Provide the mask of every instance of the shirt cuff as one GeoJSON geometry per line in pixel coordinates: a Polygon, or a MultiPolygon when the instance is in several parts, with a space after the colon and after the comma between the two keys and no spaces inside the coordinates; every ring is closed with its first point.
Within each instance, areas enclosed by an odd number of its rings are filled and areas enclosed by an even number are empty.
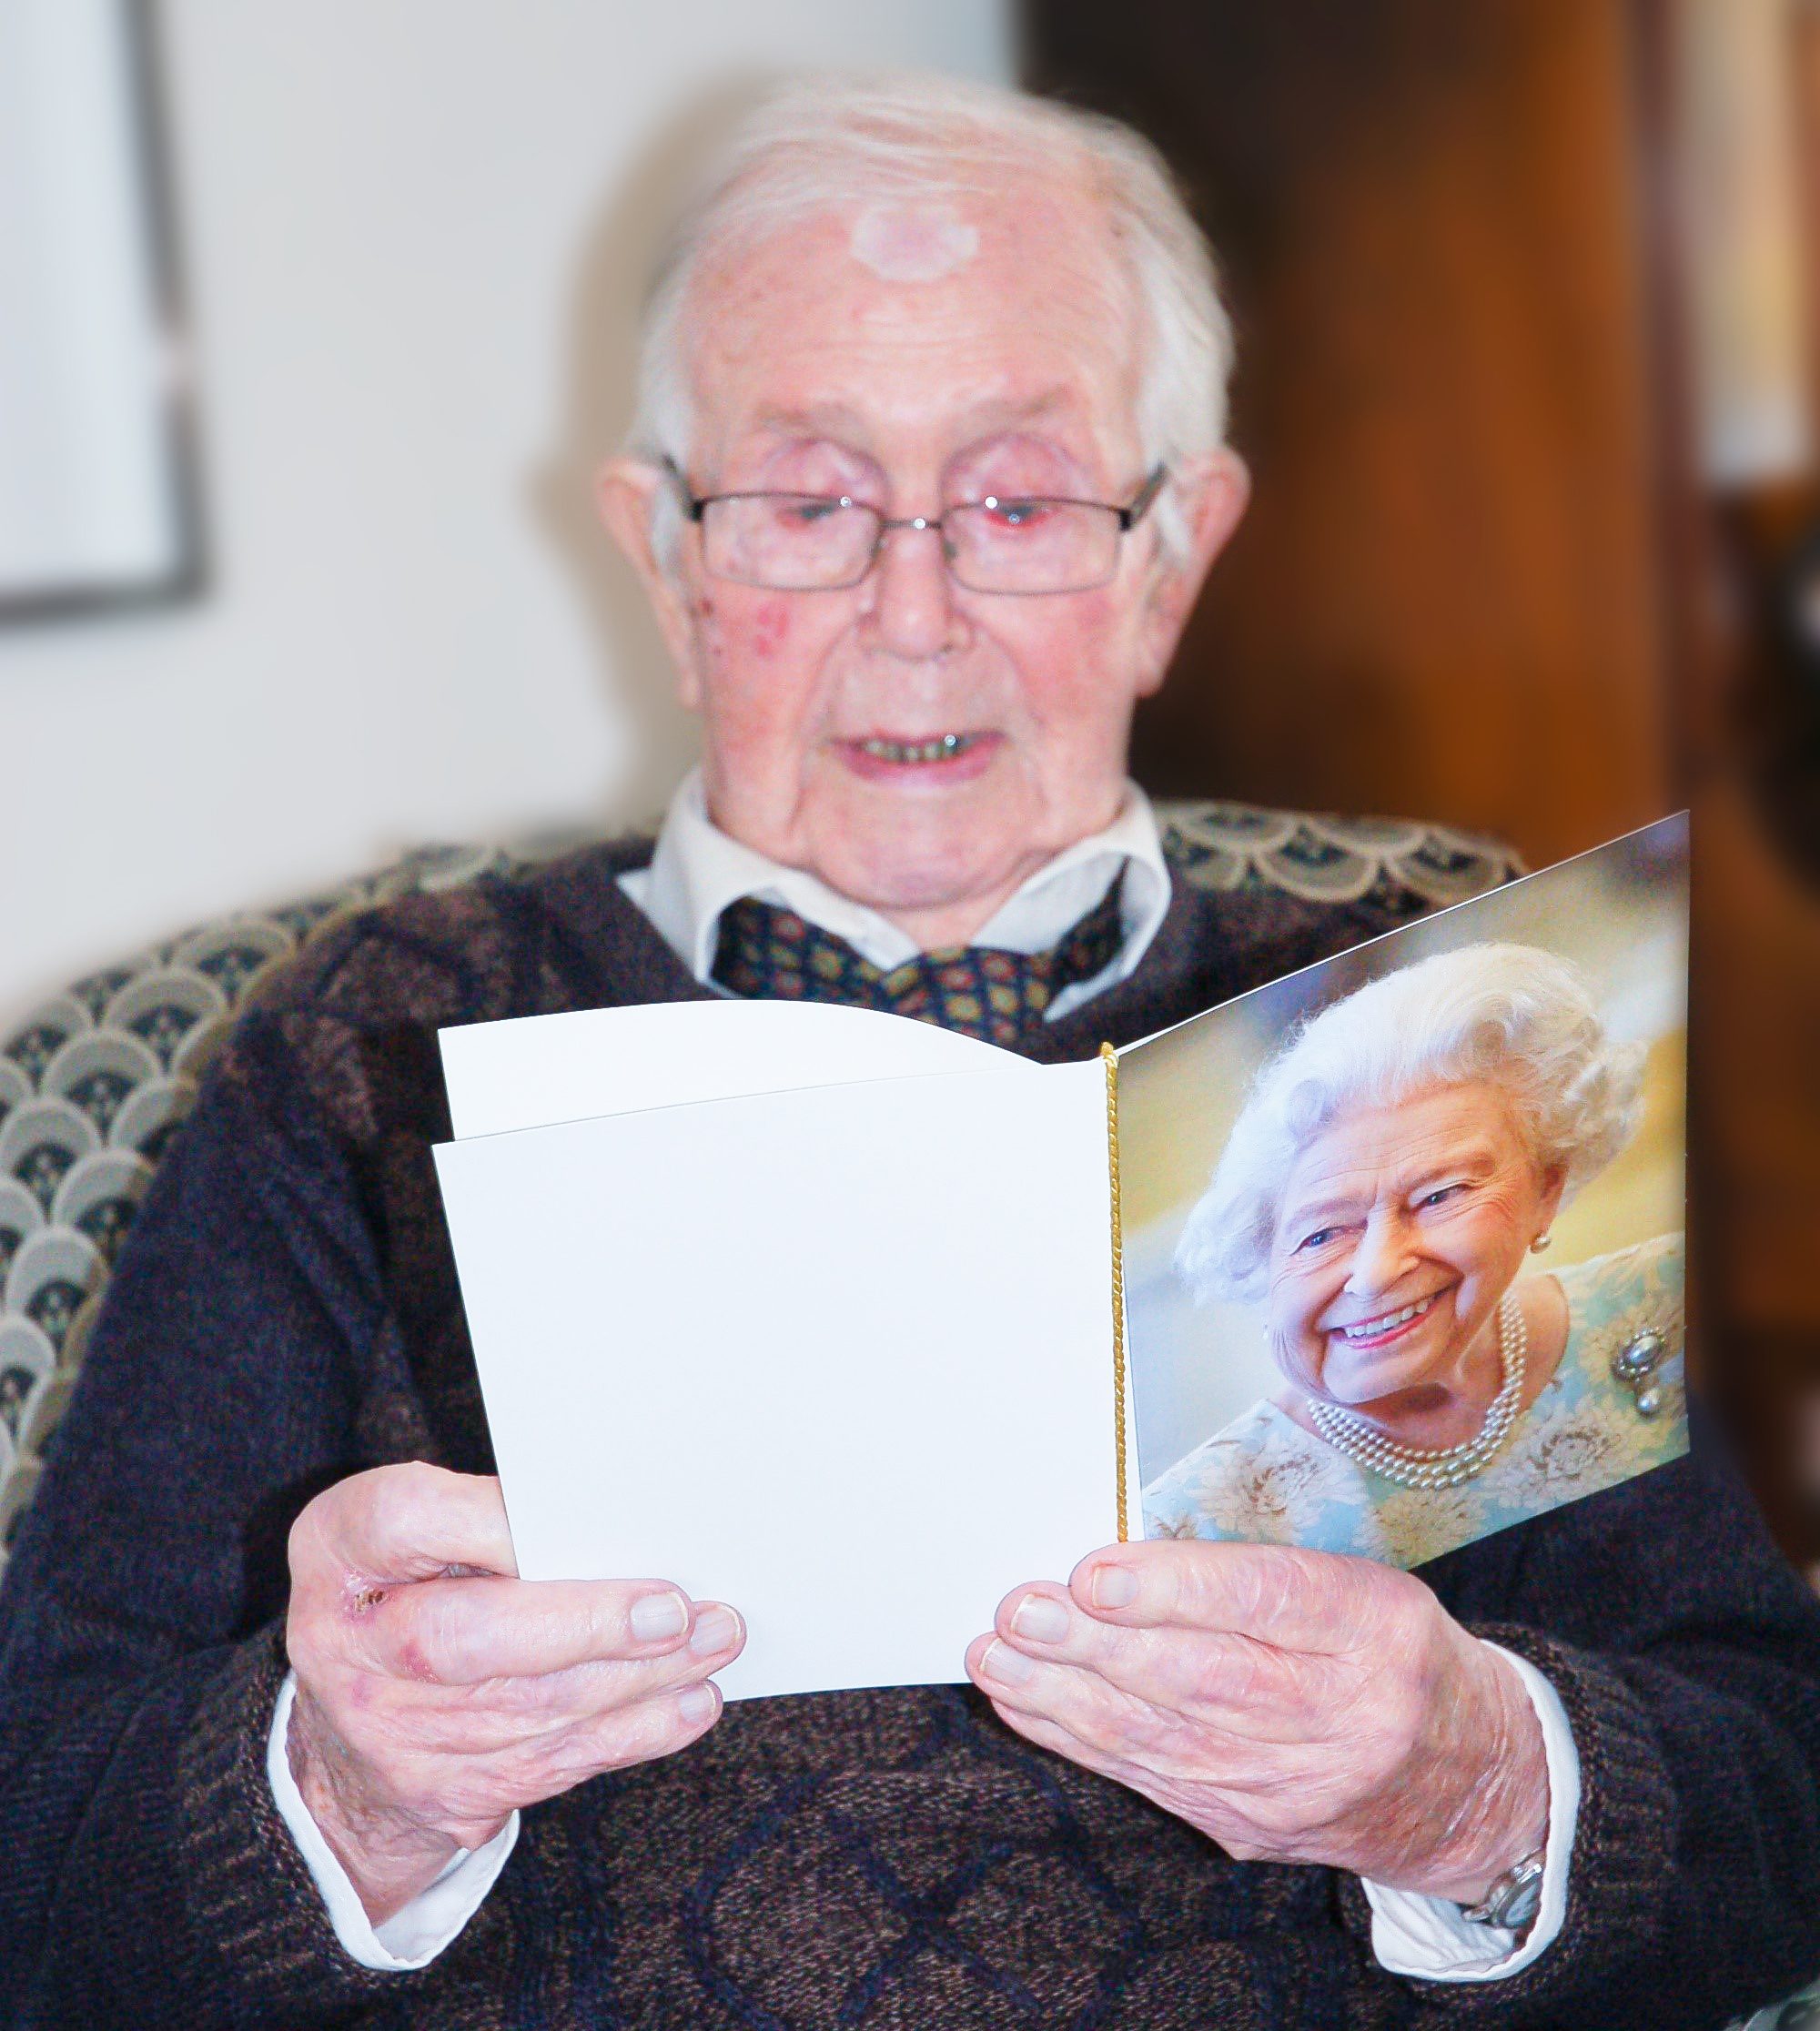
{"type": "Polygon", "coordinates": [[[1540,1905],[1534,1922],[1522,1940],[1511,1929],[1466,1920],[1460,1904],[1441,1897],[1362,1882],[1372,1913],[1371,1943],[1375,1957],[1391,1974],[1444,1982],[1491,1982],[1516,1975],[1535,1961],[1555,1939],[1563,1923],[1569,1868],[1580,1800],[1580,1763],[1562,1700],[1545,1676],[1523,1658],[1493,1644],[1517,1671],[1542,1726],[1551,1800],[1540,1905]]]}
{"type": "Polygon", "coordinates": [[[477,1850],[459,1850],[431,1884],[377,1928],[371,1925],[352,1883],[311,1815],[292,1774],[288,1759],[288,1727],[298,1685],[294,1672],[288,1672],[277,1701],[268,1745],[267,1772],[277,1807],[309,1870],[339,1943],[351,1958],[365,1967],[384,1973],[421,1969],[438,1956],[461,1931],[488,1895],[516,1844],[521,1817],[515,1811],[499,1834],[477,1850]]]}

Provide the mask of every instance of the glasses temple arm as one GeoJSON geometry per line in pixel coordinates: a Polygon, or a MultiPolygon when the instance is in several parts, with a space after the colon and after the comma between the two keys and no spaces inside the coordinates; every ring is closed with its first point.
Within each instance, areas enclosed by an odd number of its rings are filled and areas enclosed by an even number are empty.
{"type": "Polygon", "coordinates": [[[1168,477],[1168,466],[1160,462],[1151,472],[1138,494],[1128,505],[1119,510],[1119,523],[1121,533],[1127,532],[1137,525],[1155,501],[1168,477]]]}
{"type": "Polygon", "coordinates": [[[683,471],[667,453],[659,460],[660,468],[674,483],[682,497],[691,521],[701,523],[708,498],[694,495],[683,471]]]}

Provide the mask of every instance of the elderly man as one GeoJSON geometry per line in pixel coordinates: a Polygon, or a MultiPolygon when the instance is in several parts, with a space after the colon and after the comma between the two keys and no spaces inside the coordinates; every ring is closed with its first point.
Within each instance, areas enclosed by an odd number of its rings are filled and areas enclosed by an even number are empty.
{"type": "Polygon", "coordinates": [[[688,1600],[660,1578],[533,1586],[515,1574],[428,1150],[448,1130],[433,1039],[442,1024],[711,994],[809,993],[915,1010],[1059,1059],[1137,1036],[1385,925],[1383,912],[1192,890],[1171,869],[1124,760],[1133,704],[1159,682],[1199,581],[1241,512],[1246,480],[1220,437],[1226,335],[1195,231],[1134,136],[1013,96],[925,83],[814,81],[756,116],[690,217],[652,300],[635,448],[605,475],[602,509],[653,600],[704,746],[655,844],[589,851],[532,877],[397,904],[323,941],[246,1017],[142,1212],[4,1593],[4,1988],[33,2025],[1249,2026],[1493,2022],[1704,2026],[1820,1968],[1820,1613],[1777,1560],[1737,1487],[1703,1457],[1472,1546],[1414,1578],[1351,1560],[1233,1544],[1121,1545],[1016,1590],[965,1660],[976,1687],[869,1692],[722,1709],[713,1676],[744,1639],[737,1605],[688,1600]]]}

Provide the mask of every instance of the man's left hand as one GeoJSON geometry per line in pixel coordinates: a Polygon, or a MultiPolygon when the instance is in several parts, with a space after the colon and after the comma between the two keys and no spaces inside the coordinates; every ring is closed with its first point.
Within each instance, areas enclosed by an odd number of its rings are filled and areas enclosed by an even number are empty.
{"type": "Polygon", "coordinates": [[[1042,1582],[1018,1588],[999,1605],[995,1635],[975,1640],[966,1669],[1006,1723],[1026,1739],[1131,1788],[1197,1827],[1237,1858],[1328,1864],[1397,1887],[1477,1902],[1503,1871],[1543,1843],[1550,1796],[1541,1724],[1510,1660],[1464,1630],[1412,1575],[1356,1558],[1275,1546],[1165,1541],[1114,1545],[1082,1561],[1066,1588],[1042,1582]]]}

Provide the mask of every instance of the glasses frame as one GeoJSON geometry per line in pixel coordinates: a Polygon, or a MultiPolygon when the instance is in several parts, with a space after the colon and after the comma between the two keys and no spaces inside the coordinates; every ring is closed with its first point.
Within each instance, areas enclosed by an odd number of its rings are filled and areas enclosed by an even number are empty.
{"type": "MultiPolygon", "coordinates": [[[[863,582],[875,568],[888,533],[896,529],[941,531],[947,516],[958,510],[997,507],[1002,500],[1012,506],[1086,507],[1114,515],[1120,539],[1138,525],[1157,500],[1169,474],[1166,462],[1157,463],[1128,503],[1106,502],[1080,498],[1028,494],[983,497],[976,500],[955,502],[935,517],[887,518],[873,504],[844,495],[834,496],[787,490],[745,490],[698,495],[675,460],[665,455],[660,464],[679,490],[692,524],[703,527],[706,510],[720,501],[747,500],[815,501],[840,508],[858,508],[876,517],[879,528],[864,564],[855,576],[824,585],[774,585],[714,571],[713,575],[725,582],[750,584],[763,591],[806,591],[848,590],[863,582]]],[[[1020,590],[975,587],[956,576],[956,582],[984,596],[1044,597],[1097,589],[1110,579],[1110,570],[1105,577],[1067,587],[1020,590]]],[[[944,538],[944,561],[953,574],[955,555],[944,538]]]]}

